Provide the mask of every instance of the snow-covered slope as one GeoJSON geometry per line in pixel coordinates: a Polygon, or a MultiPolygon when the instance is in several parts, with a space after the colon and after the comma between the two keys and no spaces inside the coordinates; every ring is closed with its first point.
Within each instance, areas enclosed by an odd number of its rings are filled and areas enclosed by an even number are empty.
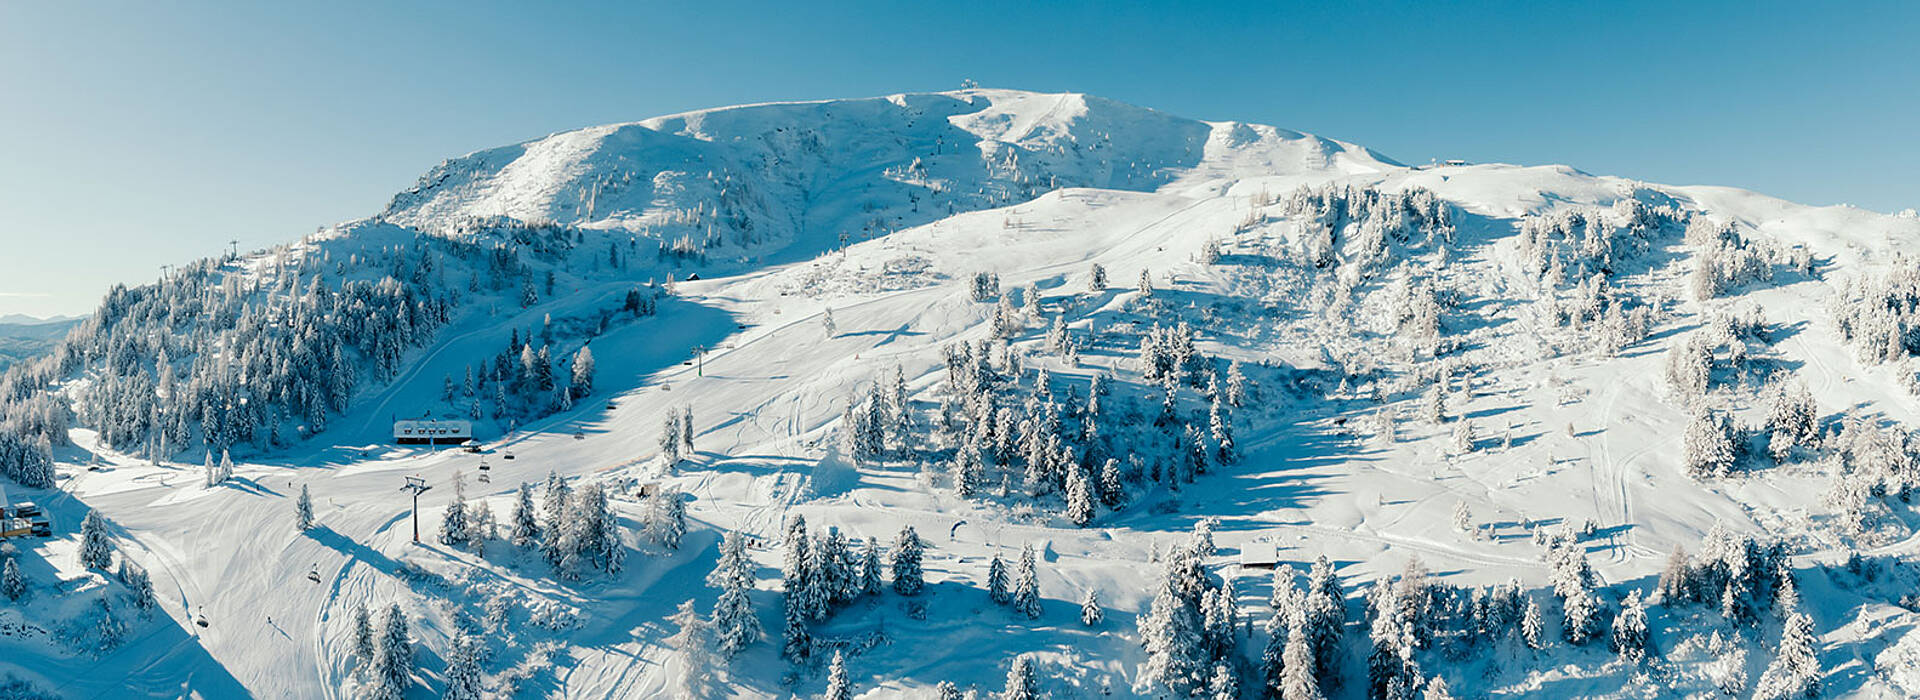
{"type": "MultiPolygon", "coordinates": [[[[1649,593],[1676,545],[1696,554],[1714,528],[1786,542],[1830,694],[1904,697],[1920,691],[1908,564],[1920,519],[1895,493],[1871,497],[1872,523],[1849,527],[1834,485],[1859,469],[1859,435],[1920,421],[1904,361],[1866,364],[1832,311],[1857,280],[1910,269],[1920,221],[1840,207],[1806,207],[1735,189],[1657,186],[1552,166],[1407,167],[1360,147],[1261,125],[1198,122],[1088,96],[972,91],[724,108],[572,131],[446,161],[379,215],[240,260],[213,262],[195,293],[254,310],[354,280],[405,277],[423,298],[447,301],[442,322],[363,381],[313,437],[235,442],[235,478],[206,487],[200,434],[156,460],[105,438],[106,415],[78,415],[73,446],[58,449],[59,489],[14,491],[51,507],[62,536],[17,543],[36,597],[0,612],[0,667],[66,696],[149,695],[336,697],[352,692],[352,609],[400,604],[420,650],[411,698],[441,693],[459,626],[481,630],[489,689],[517,680],[520,696],[658,697],[681,671],[667,618],[684,599],[706,614],[718,594],[706,582],[722,532],[750,536],[758,617],[773,639],[749,647],[718,672],[733,697],[816,696],[826,687],[828,647],[843,650],[856,697],[907,697],[945,681],[997,692],[1015,655],[1033,658],[1054,697],[1150,694],[1138,629],[1169,560],[1198,522],[1213,522],[1219,553],[1205,562],[1256,625],[1238,639],[1244,685],[1257,684],[1271,573],[1234,563],[1268,544],[1300,572],[1325,555],[1349,596],[1338,697],[1365,697],[1370,640],[1360,590],[1421,559],[1440,583],[1479,587],[1517,579],[1560,628],[1541,540],[1565,527],[1594,571],[1609,616],[1630,590],[1649,593]],[[1055,415],[1062,445],[1160,469],[1180,461],[1188,423],[1213,446],[1205,377],[1237,363],[1253,387],[1226,419],[1240,458],[1187,481],[1125,474],[1126,498],[1075,526],[1059,493],[1027,496],[1021,450],[991,465],[982,494],[960,497],[948,467],[984,428],[956,389],[950,351],[979,346],[1006,375],[1002,338],[1023,360],[989,392],[1020,434],[1055,415]],[[558,580],[538,553],[493,540],[483,553],[435,542],[442,511],[461,490],[505,521],[518,486],[548,476],[609,484],[631,551],[624,572],[558,580]],[[791,517],[887,545],[908,524],[928,543],[926,593],[863,597],[809,628],[822,652],[798,664],[780,657],[782,540],[791,517]],[[1775,386],[1806,384],[1831,435],[1776,465],[1759,435],[1730,476],[1690,476],[1682,440],[1697,405],[1763,428],[1775,386]],[[536,413],[500,414],[459,386],[512,340],[549,344],[555,365],[584,344],[596,359],[593,392],[536,413]],[[151,571],[159,607],[122,643],[99,653],[87,602],[124,588],[75,566],[78,523],[90,509],[103,515],[118,551],[151,571]],[[915,422],[911,452],[855,460],[844,414],[878,386],[890,397],[897,367],[915,422]],[[485,454],[386,445],[394,416],[476,412],[485,454]],[[1194,379],[1162,414],[1162,382],[1143,378],[1142,338],[1183,323],[1195,331],[1194,379]],[[1026,544],[1037,552],[1038,619],[992,603],[985,589],[989,557],[1017,558],[1026,544]],[[692,530],[676,551],[642,541],[641,483],[682,489],[692,530]],[[1706,391],[1679,393],[1667,378],[1670,349],[1696,337],[1712,342],[1706,391]],[[662,463],[661,423],[691,408],[695,449],[676,470],[662,463]],[[1707,259],[1751,261],[1702,298],[1693,279],[1707,259]],[[412,544],[403,476],[434,485],[420,500],[422,544],[412,544]],[[1109,386],[1093,438],[1080,428],[1096,374],[1109,386]],[[1875,582],[1836,566],[1856,550],[1884,571],[1875,582]],[[296,531],[293,500],[311,491],[319,526],[296,531]],[[636,287],[660,296],[651,316],[621,309],[636,287]],[[1106,620],[1083,627],[1079,602],[1094,590],[1106,620]],[[977,272],[997,275],[997,287],[974,294],[977,272]],[[1427,420],[1434,394],[1451,421],[1427,420]]],[[[1648,612],[1659,659],[1648,674],[1620,664],[1604,643],[1421,648],[1422,671],[1465,696],[1710,696],[1728,675],[1723,651],[1749,652],[1741,679],[1759,679],[1781,632],[1776,615],[1736,632],[1713,606],[1671,603],[1648,612]]],[[[154,364],[73,353],[52,391],[80,399],[154,364]]]]}

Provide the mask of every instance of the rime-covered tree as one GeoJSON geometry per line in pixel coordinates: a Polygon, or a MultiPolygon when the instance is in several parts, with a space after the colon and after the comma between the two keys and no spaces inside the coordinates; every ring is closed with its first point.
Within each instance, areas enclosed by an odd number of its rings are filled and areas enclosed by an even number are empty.
{"type": "Polygon", "coordinates": [[[709,584],[718,587],[721,591],[712,613],[712,620],[720,652],[731,656],[764,637],[764,631],[753,609],[749,593],[755,584],[751,564],[746,555],[744,538],[737,532],[729,531],[719,545],[720,555],[715,569],[708,577],[709,584]]]}
{"type": "Polygon", "coordinates": [[[571,489],[555,472],[550,471],[545,487],[542,506],[543,514],[543,523],[540,531],[542,556],[551,564],[558,565],[564,553],[564,543],[570,526],[567,517],[571,509],[569,505],[571,489]]]}
{"type": "Polygon", "coordinates": [[[1011,600],[1015,611],[1031,619],[1038,619],[1042,611],[1038,588],[1036,559],[1031,545],[1025,545],[1023,549],[1016,573],[1013,587],[1011,600]]]}
{"type": "Polygon", "coordinates": [[[1541,610],[1537,601],[1529,599],[1523,613],[1520,630],[1522,639],[1527,647],[1533,649],[1540,649],[1544,647],[1545,638],[1544,622],[1541,610]]]}
{"type": "Polygon", "coordinates": [[[961,446],[956,452],[950,468],[950,475],[956,495],[962,498],[974,498],[985,486],[984,468],[979,452],[971,441],[961,446]]]}
{"type": "Polygon", "coordinates": [[[1305,625],[1295,624],[1288,631],[1287,640],[1283,652],[1283,669],[1279,686],[1280,696],[1283,700],[1318,700],[1323,697],[1312,648],[1305,625]]]}
{"type": "Polygon", "coordinates": [[[1471,420],[1463,418],[1456,423],[1451,438],[1450,449],[1454,455],[1465,455],[1475,451],[1477,442],[1471,420]]]}
{"type": "Polygon", "coordinates": [[[1685,431],[1683,441],[1683,463],[1688,473],[1696,478],[1723,477],[1729,474],[1737,458],[1736,448],[1731,435],[1732,429],[1726,417],[1701,405],[1694,410],[1685,431]]]}
{"type": "Polygon", "coordinates": [[[483,696],[483,680],[480,662],[479,640],[462,630],[450,641],[446,671],[446,689],[442,696],[443,700],[480,700],[483,696]]]}
{"type": "Polygon", "coordinates": [[[1794,448],[1813,448],[1818,440],[1818,408],[1805,384],[1797,384],[1791,389],[1784,386],[1777,388],[1765,423],[1769,434],[1768,452],[1777,462],[1784,462],[1791,458],[1794,448]]]}
{"type": "Polygon", "coordinates": [[[1208,700],[1238,700],[1240,696],[1239,680],[1231,664],[1224,661],[1215,663],[1205,692],[1208,700]]]}
{"type": "Polygon", "coordinates": [[[1090,267],[1088,287],[1090,292],[1097,293],[1104,292],[1108,287],[1108,276],[1105,267],[1097,263],[1092,263],[1090,267]]]}
{"type": "Polygon", "coordinates": [[[1076,465],[1069,464],[1066,468],[1066,515],[1069,520],[1080,527],[1085,527],[1090,524],[1095,515],[1095,498],[1091,484],[1083,469],[1076,465]]]}
{"type": "Polygon", "coordinates": [[[595,370],[595,361],[592,353],[588,347],[583,345],[575,355],[571,363],[571,391],[575,397],[590,395],[593,388],[595,370]]]}
{"type": "Polygon", "coordinates": [[[448,503],[443,512],[439,540],[443,545],[458,546],[466,544],[469,531],[466,500],[464,489],[464,479],[457,470],[454,476],[455,493],[453,500],[448,503]]]}
{"type": "Polygon", "coordinates": [[[377,663],[377,644],[370,613],[365,602],[355,604],[352,620],[352,647],[356,671],[363,676],[370,674],[377,663]]]}
{"type": "Polygon", "coordinates": [[[877,595],[882,592],[884,585],[881,557],[881,548],[876,538],[868,537],[865,542],[861,558],[859,578],[859,591],[866,595],[877,595]]]}
{"type": "Polygon", "coordinates": [[[296,528],[303,531],[311,529],[314,525],[314,512],[308,485],[302,484],[299,495],[296,500],[295,508],[296,528]]]}
{"type": "Polygon", "coordinates": [[[784,595],[784,618],[782,655],[794,660],[803,660],[811,654],[812,641],[807,625],[810,616],[801,597],[791,589],[784,595]]]}
{"type": "Polygon", "coordinates": [[[892,579],[894,590],[899,594],[905,596],[914,596],[919,594],[924,586],[922,564],[924,545],[912,526],[908,525],[901,530],[893,546],[892,579]]]}
{"type": "Polygon", "coordinates": [[[1081,605],[1081,618],[1084,625],[1090,627],[1100,624],[1104,618],[1104,613],[1096,589],[1089,588],[1083,597],[1081,605]]]}
{"type": "Polygon", "coordinates": [[[827,684],[822,700],[851,700],[851,688],[844,660],[843,653],[836,649],[829,665],[827,684]]]}
{"type": "Polygon", "coordinates": [[[1215,393],[1210,409],[1209,424],[1211,436],[1216,445],[1215,458],[1222,466],[1238,462],[1239,455],[1232,431],[1231,419],[1225,406],[1224,392],[1215,393]]]}
{"type": "Polygon", "coordinates": [[[89,511],[83,520],[81,530],[81,543],[79,551],[79,563],[83,568],[106,570],[112,563],[112,546],[106,533],[104,520],[99,516],[97,511],[89,511]]]}
{"type": "Polygon", "coordinates": [[[1037,700],[1038,694],[1036,673],[1031,658],[1025,655],[1021,655],[1014,658],[1007,674],[1005,687],[1000,695],[1000,700],[1037,700]]]}
{"type": "Polygon", "coordinates": [[[1139,631],[1147,657],[1140,669],[1134,688],[1135,692],[1145,695],[1189,696],[1198,686],[1200,676],[1206,668],[1194,612],[1177,588],[1174,577],[1168,577],[1161,585],[1146,614],[1140,618],[1139,631]]]}
{"type": "Polygon", "coordinates": [[[379,700],[402,700],[411,684],[411,675],[414,669],[414,654],[407,619],[398,604],[393,604],[387,611],[383,630],[378,639],[370,682],[370,694],[379,700]]]}
{"type": "Polygon", "coordinates": [[[1006,566],[997,549],[992,555],[989,563],[987,577],[987,586],[990,599],[997,604],[1004,604],[1011,600],[1011,596],[1006,566]]]}
{"type": "Polygon", "coordinates": [[[24,599],[29,591],[26,581],[13,557],[8,556],[3,566],[0,566],[0,595],[12,602],[18,602],[24,599]]]}
{"type": "Polygon", "coordinates": [[[718,689],[713,670],[717,665],[712,653],[713,634],[707,622],[698,615],[692,600],[682,601],[675,614],[668,618],[677,631],[665,641],[672,651],[674,666],[671,686],[673,698],[684,700],[702,700],[713,696],[718,689]]]}
{"type": "Polygon", "coordinates": [[[678,549],[687,528],[685,517],[685,504],[682,494],[677,488],[661,487],[654,490],[645,500],[640,525],[640,534],[643,539],[657,546],[669,549],[678,549]]]}
{"type": "Polygon", "coordinates": [[[1822,670],[1813,646],[1814,641],[1810,616],[1803,613],[1794,613],[1783,622],[1781,638],[1774,658],[1763,673],[1755,687],[1754,698],[1758,700],[1786,700],[1817,697],[1820,691],[1822,670]]]}
{"type": "Polygon", "coordinates": [[[1137,284],[1136,290],[1143,298],[1151,298],[1153,294],[1153,289],[1149,270],[1142,269],[1137,284]]]}
{"type": "Polygon", "coordinates": [[[662,423],[658,443],[662,460],[666,468],[670,471],[678,466],[682,458],[682,431],[679,412],[669,409],[662,423]]]}
{"type": "Polygon", "coordinates": [[[511,524],[509,534],[509,541],[516,547],[525,549],[538,541],[540,532],[534,505],[533,488],[530,483],[522,482],[516,493],[515,503],[510,515],[511,524]]]}
{"type": "Polygon", "coordinates": [[[1455,529],[1464,533],[1472,530],[1473,522],[1471,509],[1463,499],[1457,502],[1452,512],[1452,523],[1455,529]]]}
{"type": "Polygon", "coordinates": [[[1620,613],[1614,618],[1610,642],[1611,648],[1630,664],[1636,665],[1644,661],[1648,656],[1649,635],[1645,607],[1639,590],[1634,590],[1623,600],[1620,613]]]}

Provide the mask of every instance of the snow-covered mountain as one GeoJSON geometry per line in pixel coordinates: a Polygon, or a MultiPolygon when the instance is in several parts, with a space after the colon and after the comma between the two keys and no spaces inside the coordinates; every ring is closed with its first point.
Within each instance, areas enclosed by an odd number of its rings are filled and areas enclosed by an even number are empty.
{"type": "Polygon", "coordinates": [[[1338,698],[1420,691],[1465,697],[1765,695],[1817,677],[1830,696],[1907,696],[1920,691],[1914,485],[1920,277],[1903,253],[1920,243],[1920,220],[1841,207],[1807,207],[1736,189],[1655,185],[1549,165],[1406,166],[1361,147],[1258,124],[1195,121],[1089,96],[970,91],[730,107],[572,131],[442,162],[380,213],[263,252],[199,262],[152,284],[117,289],[51,354],[0,377],[0,465],[55,522],[55,538],[11,541],[25,597],[0,610],[0,670],[57,695],[338,697],[404,678],[409,697],[487,693],[621,698],[667,695],[698,665],[675,609],[684,601],[738,635],[742,600],[768,635],[715,664],[712,682],[731,697],[815,696],[842,677],[855,697],[934,696],[940,682],[995,693],[1027,676],[1053,698],[1208,693],[1234,683],[1247,698],[1286,675],[1338,698]],[[392,445],[395,418],[469,420],[481,452],[392,445]],[[396,605],[410,643],[369,642],[388,664],[357,650],[356,612],[380,628],[396,605]],[[416,545],[403,476],[424,479],[416,545]],[[105,546],[127,574],[81,564],[105,546]],[[878,593],[856,591],[874,546],[878,593]],[[529,522],[512,517],[530,483],[529,522]],[[442,531],[447,519],[499,524],[442,531]],[[303,495],[316,524],[296,527],[303,495]]]}

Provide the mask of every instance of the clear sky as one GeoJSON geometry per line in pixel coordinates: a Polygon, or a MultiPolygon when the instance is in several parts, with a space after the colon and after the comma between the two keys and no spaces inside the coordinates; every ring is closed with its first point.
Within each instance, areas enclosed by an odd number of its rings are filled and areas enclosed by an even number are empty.
{"type": "Polygon", "coordinates": [[[214,254],[236,238],[245,249],[287,241],[324,224],[377,213],[389,197],[443,158],[578,127],[727,104],[952,89],[971,78],[983,86],[1091,93],[1195,118],[1267,123],[1367,145],[1410,164],[1440,158],[1571,165],[1590,171],[1675,184],[1726,184],[1817,204],[1848,203],[1885,212],[1920,206],[1920,3],[1422,2],[858,2],[359,2],[56,2],[0,0],[0,314],[85,313],[111,283],[151,280],[161,265],[214,254]]]}

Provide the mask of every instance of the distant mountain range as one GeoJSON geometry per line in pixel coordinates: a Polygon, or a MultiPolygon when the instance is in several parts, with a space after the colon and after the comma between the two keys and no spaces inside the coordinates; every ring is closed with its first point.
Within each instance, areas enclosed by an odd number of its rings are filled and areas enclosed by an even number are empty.
{"type": "Polygon", "coordinates": [[[85,318],[78,316],[61,316],[42,318],[18,314],[0,315],[0,372],[16,362],[38,356],[51,349],[76,324],[85,318]]]}

